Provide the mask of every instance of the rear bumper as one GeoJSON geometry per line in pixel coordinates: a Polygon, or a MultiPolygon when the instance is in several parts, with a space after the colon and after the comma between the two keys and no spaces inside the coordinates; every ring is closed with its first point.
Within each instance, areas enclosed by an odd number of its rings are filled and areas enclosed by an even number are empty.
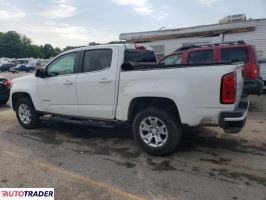
{"type": "Polygon", "coordinates": [[[264,83],[262,79],[261,78],[257,78],[255,79],[249,79],[245,80],[244,85],[244,89],[243,93],[248,95],[253,94],[255,94],[260,95],[263,91],[263,87],[264,83]]]}
{"type": "Polygon", "coordinates": [[[235,109],[235,111],[227,112],[229,111],[223,112],[221,112],[219,118],[219,126],[224,129],[225,132],[228,133],[239,133],[244,126],[246,121],[247,112],[248,114],[249,103],[248,99],[246,95],[243,95],[239,104],[238,108],[235,109]]]}

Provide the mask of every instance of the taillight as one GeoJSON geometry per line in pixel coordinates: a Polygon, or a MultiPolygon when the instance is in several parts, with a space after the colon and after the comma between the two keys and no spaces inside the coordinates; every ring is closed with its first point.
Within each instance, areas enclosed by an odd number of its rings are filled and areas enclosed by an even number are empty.
{"type": "Polygon", "coordinates": [[[221,93],[221,103],[224,104],[232,104],[236,102],[237,84],[237,77],[236,72],[232,72],[232,73],[227,74],[223,76],[222,80],[221,93]]]}
{"type": "Polygon", "coordinates": [[[255,79],[256,78],[258,77],[258,65],[256,64],[252,64],[251,67],[251,77],[255,79]]]}
{"type": "Polygon", "coordinates": [[[12,82],[9,80],[7,80],[3,82],[3,86],[8,87],[12,87],[12,82]]]}

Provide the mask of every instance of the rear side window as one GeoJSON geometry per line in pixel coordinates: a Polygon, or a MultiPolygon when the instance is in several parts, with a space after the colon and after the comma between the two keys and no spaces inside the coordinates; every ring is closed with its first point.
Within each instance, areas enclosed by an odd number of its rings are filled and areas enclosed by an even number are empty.
{"type": "Polygon", "coordinates": [[[192,51],[189,55],[189,64],[193,64],[210,63],[214,63],[214,51],[212,50],[200,50],[198,51],[192,51]]]}
{"type": "Polygon", "coordinates": [[[84,57],[83,68],[83,72],[90,72],[102,70],[110,67],[111,66],[112,58],[112,50],[110,49],[98,49],[96,50],[89,50],[85,52],[84,57]]]}
{"type": "Polygon", "coordinates": [[[154,52],[150,50],[141,50],[133,49],[131,50],[127,49],[126,51],[125,49],[124,62],[124,63],[135,62],[157,62],[156,56],[154,52]]]}
{"type": "Polygon", "coordinates": [[[221,51],[221,61],[224,62],[241,62],[248,63],[249,61],[249,56],[248,49],[244,47],[242,48],[223,48],[221,51]]]}
{"type": "Polygon", "coordinates": [[[167,57],[163,60],[159,63],[161,64],[168,65],[174,65],[181,64],[182,60],[182,56],[179,54],[175,54],[177,55],[172,55],[167,57]]]}

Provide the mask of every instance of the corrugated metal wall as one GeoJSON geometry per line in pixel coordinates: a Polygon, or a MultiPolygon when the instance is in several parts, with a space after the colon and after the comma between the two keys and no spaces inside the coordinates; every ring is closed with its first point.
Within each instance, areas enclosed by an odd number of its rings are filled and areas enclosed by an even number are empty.
{"type": "MultiPolygon", "coordinates": [[[[251,32],[236,33],[230,34],[225,34],[224,37],[224,41],[234,41],[243,40],[247,42],[256,46],[256,49],[258,53],[258,57],[265,57],[266,59],[266,20],[253,20],[251,21],[247,21],[243,23],[236,23],[226,24],[227,29],[228,28],[236,28],[242,26],[244,27],[249,26],[255,26],[256,30],[251,32]]],[[[217,43],[222,42],[222,36],[218,36],[214,37],[195,37],[183,38],[168,40],[163,40],[145,43],[151,46],[156,48],[154,49],[162,49],[162,45],[163,46],[164,52],[157,52],[159,56],[165,55],[170,53],[177,49],[185,44],[200,43],[206,44],[209,43],[217,43]]],[[[218,26],[220,25],[215,25],[218,26]]]]}
{"type": "MultiPolygon", "coordinates": [[[[169,40],[164,40],[152,42],[145,43],[148,45],[152,47],[156,47],[153,49],[157,49],[159,45],[160,46],[164,46],[164,55],[171,53],[180,47],[184,45],[200,43],[201,44],[216,43],[221,42],[221,36],[216,36],[218,37],[196,37],[184,38],[169,40]]],[[[163,52],[157,52],[156,53],[160,54],[163,52]]]]}
{"type": "Polygon", "coordinates": [[[255,32],[236,33],[232,34],[225,34],[224,37],[224,41],[232,41],[243,40],[250,44],[255,45],[258,53],[258,57],[265,57],[266,59],[266,20],[263,20],[255,22],[251,25],[255,25],[256,29],[255,32]]]}

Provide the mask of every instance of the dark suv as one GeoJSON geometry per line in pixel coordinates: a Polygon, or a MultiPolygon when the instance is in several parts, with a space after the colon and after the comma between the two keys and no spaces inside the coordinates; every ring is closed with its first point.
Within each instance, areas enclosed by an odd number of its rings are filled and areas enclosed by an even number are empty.
{"type": "Polygon", "coordinates": [[[228,62],[244,62],[243,72],[244,70],[245,85],[244,90],[246,94],[261,94],[263,86],[263,82],[259,75],[259,65],[257,60],[255,51],[255,47],[242,41],[237,42],[222,43],[206,45],[198,46],[194,45],[181,47],[172,53],[162,58],[158,63],[168,65],[173,65],[184,64],[182,65],[191,64],[206,64],[228,62]]]}

